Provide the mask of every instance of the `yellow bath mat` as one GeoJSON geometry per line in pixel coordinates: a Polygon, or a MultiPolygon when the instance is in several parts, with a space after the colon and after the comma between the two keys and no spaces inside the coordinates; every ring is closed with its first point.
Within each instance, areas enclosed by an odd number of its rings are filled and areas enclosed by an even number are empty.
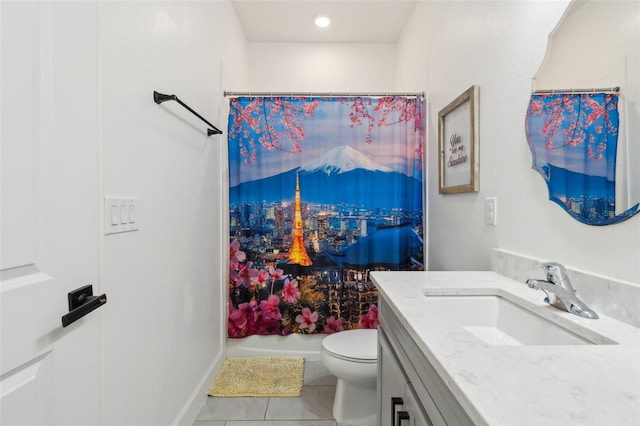
{"type": "Polygon", "coordinates": [[[303,373],[304,359],[300,357],[255,357],[253,358],[229,358],[225,360],[221,369],[209,390],[208,395],[216,397],[296,397],[300,396],[303,384],[303,373]]]}

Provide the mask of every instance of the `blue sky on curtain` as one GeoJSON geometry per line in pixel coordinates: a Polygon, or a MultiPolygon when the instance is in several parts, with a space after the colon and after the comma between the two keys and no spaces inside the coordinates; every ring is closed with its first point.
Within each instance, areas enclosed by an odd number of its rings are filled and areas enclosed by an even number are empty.
{"type": "Polygon", "coordinates": [[[369,278],[369,271],[423,269],[423,179],[424,111],[423,100],[415,97],[390,96],[386,97],[240,97],[231,99],[228,132],[229,156],[230,257],[229,266],[229,337],[243,337],[254,334],[328,333],[355,328],[375,328],[377,324],[377,292],[369,278]]]}
{"type": "Polygon", "coordinates": [[[616,216],[616,193],[615,184],[618,135],[619,131],[618,94],[610,93],[576,94],[561,93],[559,94],[533,94],[527,111],[527,136],[533,155],[533,168],[540,173],[547,183],[550,199],[562,207],[573,217],[581,222],[593,225],[606,225],[623,221],[637,212],[638,204],[616,216]]]}

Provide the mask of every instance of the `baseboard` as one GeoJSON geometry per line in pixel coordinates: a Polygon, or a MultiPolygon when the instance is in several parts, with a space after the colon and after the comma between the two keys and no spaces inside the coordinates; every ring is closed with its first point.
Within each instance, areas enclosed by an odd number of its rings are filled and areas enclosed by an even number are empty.
{"type": "Polygon", "coordinates": [[[206,401],[208,391],[223,363],[225,350],[222,350],[210,366],[203,378],[184,405],[180,412],[172,423],[175,426],[191,426],[206,401]]]}

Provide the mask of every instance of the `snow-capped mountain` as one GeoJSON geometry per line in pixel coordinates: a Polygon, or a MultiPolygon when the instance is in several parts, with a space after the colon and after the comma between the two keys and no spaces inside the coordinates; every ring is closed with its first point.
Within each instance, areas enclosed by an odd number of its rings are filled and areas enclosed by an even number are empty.
{"type": "Polygon", "coordinates": [[[341,146],[332,149],[321,156],[302,165],[299,169],[300,172],[316,172],[321,171],[328,175],[335,174],[339,174],[359,169],[373,171],[392,172],[392,169],[377,163],[358,151],[348,146],[341,146]]]}
{"type": "Polygon", "coordinates": [[[229,189],[229,200],[231,204],[261,202],[292,202],[295,196],[296,174],[299,178],[302,202],[335,204],[344,203],[365,206],[369,208],[410,208],[416,203],[421,206],[422,188],[422,181],[393,170],[377,163],[351,147],[338,147],[299,167],[259,180],[244,182],[229,189]]]}

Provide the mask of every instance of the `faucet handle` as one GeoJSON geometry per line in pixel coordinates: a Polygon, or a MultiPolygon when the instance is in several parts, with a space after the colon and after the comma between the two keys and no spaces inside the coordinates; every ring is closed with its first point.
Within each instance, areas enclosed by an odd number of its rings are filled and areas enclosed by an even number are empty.
{"type": "Polygon", "coordinates": [[[551,261],[552,262],[546,262],[534,261],[534,266],[544,269],[546,271],[557,271],[566,275],[566,268],[561,264],[560,263],[551,261]]]}
{"type": "Polygon", "coordinates": [[[562,264],[555,262],[547,262],[541,264],[546,273],[547,281],[553,282],[554,284],[562,286],[571,291],[576,292],[573,288],[570,282],[568,274],[566,268],[562,264]]]}
{"type": "Polygon", "coordinates": [[[568,276],[566,269],[562,264],[555,262],[547,262],[543,263],[540,263],[541,267],[544,269],[547,274],[552,274],[561,278],[567,278],[568,276]]]}

